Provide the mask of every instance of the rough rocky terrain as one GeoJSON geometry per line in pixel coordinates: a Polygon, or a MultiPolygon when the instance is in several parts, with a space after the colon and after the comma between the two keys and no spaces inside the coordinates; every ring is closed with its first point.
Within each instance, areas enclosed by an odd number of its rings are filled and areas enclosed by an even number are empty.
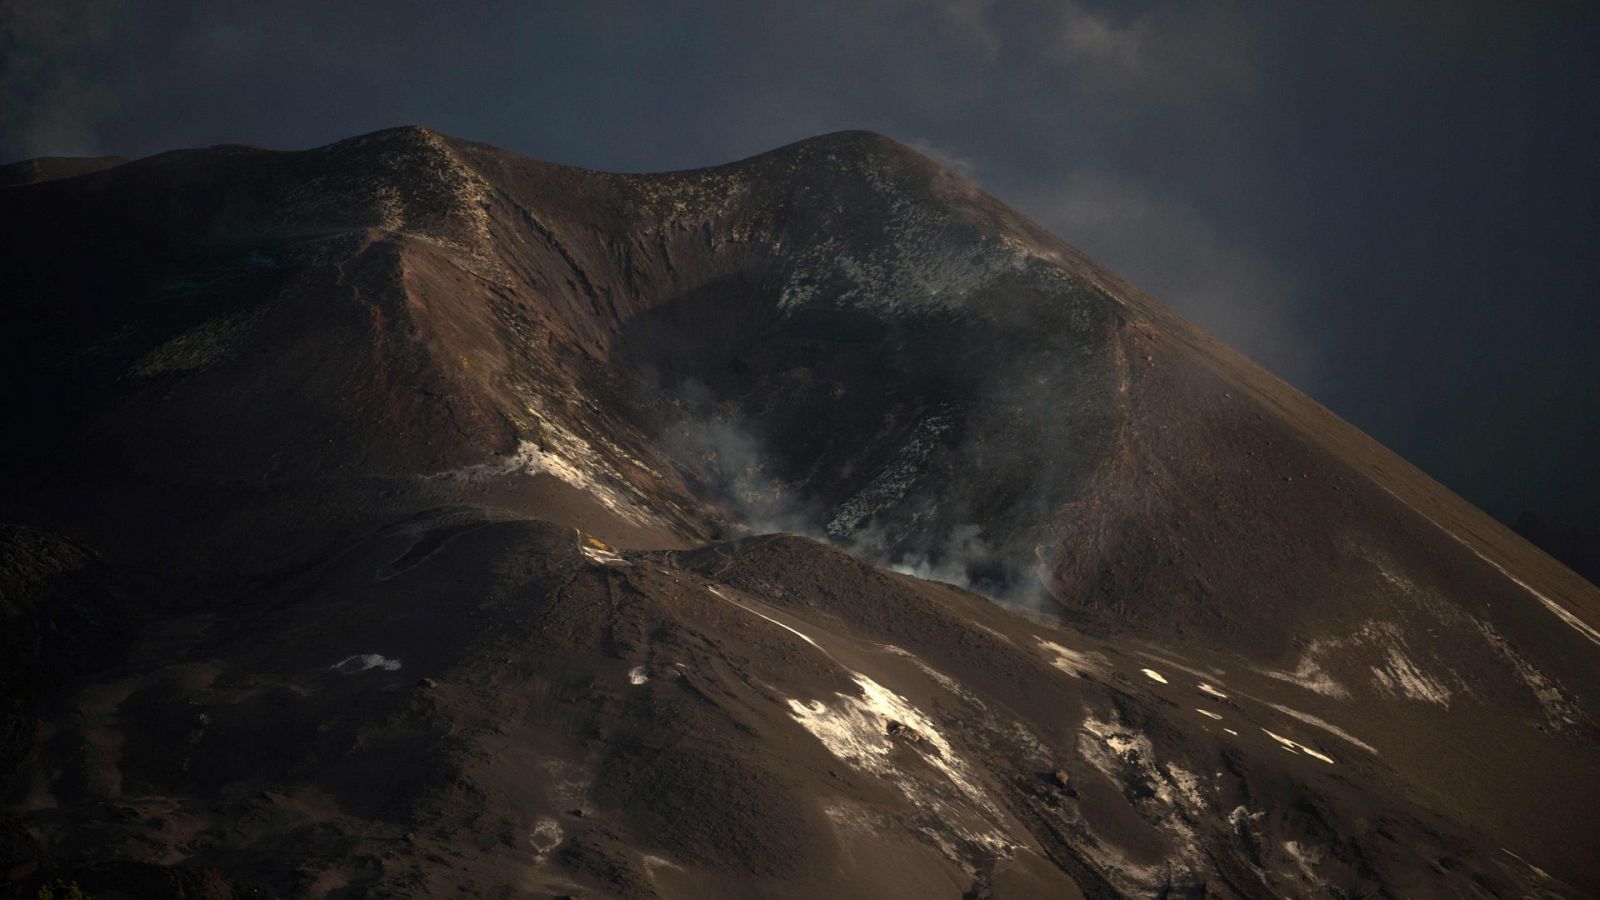
{"type": "Polygon", "coordinates": [[[1600,891],[1600,592],[1348,425],[936,163],[876,134],[831,134],[721,168],[621,176],[548,164],[410,127],[297,153],[222,146],[134,160],[19,164],[0,179],[0,363],[8,390],[0,503],[0,675],[4,680],[0,896],[32,897],[42,882],[68,877],[99,897],[613,896],[632,897],[1590,896],[1600,891]]]}

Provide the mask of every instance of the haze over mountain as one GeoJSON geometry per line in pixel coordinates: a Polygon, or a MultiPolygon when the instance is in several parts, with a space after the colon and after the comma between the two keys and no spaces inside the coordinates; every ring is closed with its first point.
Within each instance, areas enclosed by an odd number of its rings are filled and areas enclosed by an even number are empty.
{"type": "Polygon", "coordinates": [[[6,618],[6,890],[22,897],[53,876],[149,896],[563,895],[648,896],[1589,895],[1600,889],[1600,744],[1600,591],[1330,413],[947,169],[892,140],[864,132],[830,134],[723,167],[648,176],[561,167],[411,127],[292,154],[227,145],[142,159],[25,166],[0,189],[0,267],[7,404],[0,590],[6,618]]]}
{"type": "Polygon", "coordinates": [[[130,156],[231,141],[299,150],[401,122],[421,122],[541,159],[631,173],[700,167],[754,154],[816,134],[863,126],[894,136],[956,170],[1349,421],[1590,579],[1600,583],[1600,481],[1590,474],[1600,453],[1599,256],[1592,247],[1600,226],[1600,148],[1600,4],[1467,2],[1443,17],[1433,4],[1197,4],[1155,0],[915,0],[791,3],[714,0],[689,6],[483,2],[465,17],[453,5],[162,0],[10,0],[0,41],[0,162],[59,154],[130,156]]]}

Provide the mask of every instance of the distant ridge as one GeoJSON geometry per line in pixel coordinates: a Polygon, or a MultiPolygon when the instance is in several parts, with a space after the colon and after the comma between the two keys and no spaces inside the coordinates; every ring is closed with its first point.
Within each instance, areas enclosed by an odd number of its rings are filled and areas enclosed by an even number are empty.
{"type": "Polygon", "coordinates": [[[30,184],[72,177],[113,168],[129,162],[126,158],[115,156],[93,157],[42,157],[20,161],[0,166],[0,188],[30,184]]]}

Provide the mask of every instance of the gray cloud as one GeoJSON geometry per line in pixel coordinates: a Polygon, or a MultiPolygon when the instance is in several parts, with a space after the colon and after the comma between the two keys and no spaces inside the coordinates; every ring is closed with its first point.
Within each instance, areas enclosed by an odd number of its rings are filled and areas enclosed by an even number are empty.
{"type": "Polygon", "coordinates": [[[116,104],[114,87],[95,76],[87,64],[96,51],[107,46],[126,10],[118,0],[63,0],[57,3],[12,3],[0,8],[0,110],[4,111],[5,127],[0,130],[0,150],[7,158],[46,155],[92,155],[100,152],[99,126],[116,104]]]}
{"type": "Polygon", "coordinates": [[[1081,4],[1068,1],[1061,4],[1055,25],[1054,56],[1064,62],[1110,67],[1122,74],[1139,72],[1144,69],[1148,21],[1142,18],[1126,24],[1117,23],[1108,16],[1091,12],[1081,4]]]}
{"type": "Polygon", "coordinates": [[[921,0],[913,0],[914,5],[921,6],[925,5],[935,10],[953,32],[962,39],[968,41],[985,56],[992,59],[999,53],[1003,40],[991,21],[991,11],[995,4],[993,0],[921,0]]]}
{"type": "Polygon", "coordinates": [[[977,164],[973,159],[945,149],[923,138],[915,138],[906,142],[911,148],[935,161],[942,166],[967,178],[977,178],[977,164]]]}
{"type": "Polygon", "coordinates": [[[1316,383],[1320,351],[1291,317],[1296,299],[1290,279],[1275,269],[1271,261],[1252,252],[1248,243],[1226,235],[1198,209],[1149,191],[1148,187],[1104,171],[1083,169],[1068,173],[1054,184],[1034,187],[1019,205],[1048,228],[1114,269],[1140,272],[1139,286],[1207,330],[1226,337],[1232,345],[1294,383],[1316,383]]]}

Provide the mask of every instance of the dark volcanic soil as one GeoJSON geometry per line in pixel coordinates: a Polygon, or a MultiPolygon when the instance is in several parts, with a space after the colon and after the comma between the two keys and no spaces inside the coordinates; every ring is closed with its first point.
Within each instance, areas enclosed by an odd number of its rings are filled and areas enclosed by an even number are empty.
{"type": "Polygon", "coordinates": [[[609,896],[632,897],[1588,896],[1600,892],[1599,591],[1353,429],[948,171],[875,134],[834,134],[712,170],[631,177],[566,168],[407,127],[295,154],[226,146],[131,161],[50,161],[0,177],[0,372],[9,386],[0,487],[0,750],[9,773],[0,825],[0,896],[28,897],[59,876],[103,897],[609,896]]]}

